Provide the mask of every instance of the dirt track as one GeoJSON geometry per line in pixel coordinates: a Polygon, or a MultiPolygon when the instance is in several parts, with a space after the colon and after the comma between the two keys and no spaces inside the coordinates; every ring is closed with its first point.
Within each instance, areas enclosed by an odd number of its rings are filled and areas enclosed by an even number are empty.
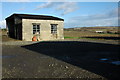
{"type": "Polygon", "coordinates": [[[94,79],[94,78],[98,79],[98,78],[111,80],[115,80],[120,79],[119,76],[120,70],[119,66],[114,65],[109,63],[100,61],[101,58],[108,58],[111,60],[119,60],[119,49],[118,45],[113,44],[97,43],[92,42],[72,41],[50,41],[46,42],[48,41],[44,42],[40,42],[32,44],[26,45],[3,45],[3,78],[26,78],[24,77],[31,78],[85,78],[94,79]]]}

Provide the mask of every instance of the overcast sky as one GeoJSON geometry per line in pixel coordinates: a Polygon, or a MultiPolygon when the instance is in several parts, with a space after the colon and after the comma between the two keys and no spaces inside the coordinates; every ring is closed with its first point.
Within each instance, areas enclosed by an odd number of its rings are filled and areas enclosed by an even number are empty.
{"type": "Polygon", "coordinates": [[[5,27],[5,18],[9,16],[14,13],[32,14],[43,15],[50,15],[62,18],[65,20],[64,25],[65,28],[78,27],[101,26],[117,26],[118,24],[118,2],[55,2],[51,1],[47,2],[47,1],[45,2],[2,2],[2,6],[0,6],[2,9],[2,16],[0,24],[0,27],[5,27]]]}

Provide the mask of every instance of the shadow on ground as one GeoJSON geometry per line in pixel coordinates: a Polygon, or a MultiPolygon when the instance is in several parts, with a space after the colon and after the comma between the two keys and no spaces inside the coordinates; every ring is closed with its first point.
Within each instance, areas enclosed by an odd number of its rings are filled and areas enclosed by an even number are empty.
{"type": "Polygon", "coordinates": [[[119,46],[117,45],[110,44],[94,43],[88,42],[72,41],[56,41],[50,42],[52,41],[48,42],[50,41],[46,42],[48,41],[44,42],[41,42],[29,45],[23,46],[22,47],[30,50],[35,51],[39,53],[53,57],[59,60],[61,60],[68,63],[79,67],[87,70],[94,73],[102,76],[110,80],[111,79],[120,79],[119,76],[120,70],[119,66],[118,66],[100,61],[101,58],[108,58],[112,60],[120,60],[119,51],[119,46]]]}

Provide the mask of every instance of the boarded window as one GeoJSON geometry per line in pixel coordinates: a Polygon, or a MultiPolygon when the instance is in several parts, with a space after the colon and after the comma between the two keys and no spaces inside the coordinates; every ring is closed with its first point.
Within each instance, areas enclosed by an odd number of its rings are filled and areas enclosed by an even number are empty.
{"type": "Polygon", "coordinates": [[[57,24],[51,24],[51,33],[53,34],[57,34],[57,24]]]}

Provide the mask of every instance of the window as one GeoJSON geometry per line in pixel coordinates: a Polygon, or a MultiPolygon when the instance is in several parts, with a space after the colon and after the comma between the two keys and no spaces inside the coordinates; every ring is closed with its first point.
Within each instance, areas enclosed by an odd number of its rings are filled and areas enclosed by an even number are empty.
{"type": "Polygon", "coordinates": [[[33,24],[33,34],[38,33],[40,34],[40,24],[33,24]]]}
{"type": "Polygon", "coordinates": [[[57,34],[57,24],[51,24],[51,33],[53,34],[57,34]]]}

